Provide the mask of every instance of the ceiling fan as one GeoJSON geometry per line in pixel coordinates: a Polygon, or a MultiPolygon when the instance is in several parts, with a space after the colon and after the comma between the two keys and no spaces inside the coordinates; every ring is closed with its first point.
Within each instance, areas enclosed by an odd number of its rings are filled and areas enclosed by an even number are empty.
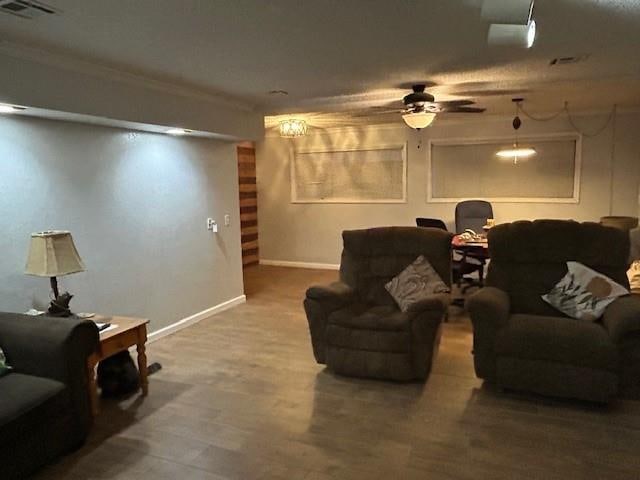
{"type": "Polygon", "coordinates": [[[412,86],[413,92],[403,97],[402,101],[404,108],[397,102],[388,107],[378,107],[376,113],[381,114],[398,112],[402,114],[402,118],[409,127],[419,130],[428,126],[432,123],[438,113],[481,113],[485,111],[485,108],[473,107],[475,102],[471,100],[459,100],[443,101],[437,102],[432,94],[425,91],[427,84],[416,84],[412,86]]]}

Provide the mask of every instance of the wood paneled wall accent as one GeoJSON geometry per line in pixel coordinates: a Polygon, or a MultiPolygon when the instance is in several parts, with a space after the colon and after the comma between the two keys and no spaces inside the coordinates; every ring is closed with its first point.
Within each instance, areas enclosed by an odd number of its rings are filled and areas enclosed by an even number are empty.
{"type": "Polygon", "coordinates": [[[257,264],[259,260],[257,211],[256,161],[255,152],[255,148],[246,146],[237,146],[238,164],[240,207],[241,235],[243,266],[257,264]]]}

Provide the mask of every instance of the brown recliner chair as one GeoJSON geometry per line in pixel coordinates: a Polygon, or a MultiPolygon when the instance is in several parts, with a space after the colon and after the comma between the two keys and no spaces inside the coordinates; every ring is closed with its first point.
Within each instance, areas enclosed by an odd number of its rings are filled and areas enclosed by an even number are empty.
{"type": "Polygon", "coordinates": [[[627,274],[630,239],[625,231],[597,224],[555,220],[539,220],[534,222],[522,221],[495,226],[489,233],[490,264],[486,287],[476,293],[466,302],[474,328],[474,363],[477,376],[506,388],[552,396],[606,402],[621,391],[632,392],[640,383],[640,300],[634,296],[626,296],[616,300],[608,306],[601,320],[594,322],[569,318],[546,303],[542,298],[567,272],[566,261],[579,262],[609,277],[628,288],[627,274]]]}
{"type": "Polygon", "coordinates": [[[352,376],[404,381],[427,378],[439,342],[440,326],[450,300],[448,294],[435,294],[411,307],[403,314],[385,288],[385,284],[411,264],[419,255],[424,255],[447,285],[451,286],[451,234],[438,229],[407,227],[386,227],[343,232],[344,246],[340,270],[340,281],[327,286],[314,286],[307,290],[304,305],[308,320],[315,359],[337,373],[352,376]]]}

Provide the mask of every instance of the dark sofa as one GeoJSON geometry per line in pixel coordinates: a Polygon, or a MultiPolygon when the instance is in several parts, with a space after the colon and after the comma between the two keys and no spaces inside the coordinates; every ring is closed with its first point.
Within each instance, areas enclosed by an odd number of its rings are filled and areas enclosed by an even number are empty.
{"type": "Polygon", "coordinates": [[[450,301],[449,294],[435,294],[412,306],[404,314],[383,286],[423,254],[447,285],[451,286],[451,234],[439,229],[410,227],[385,227],[342,232],[344,245],[340,269],[340,281],[327,286],[314,286],[307,290],[304,305],[308,320],[315,359],[337,373],[345,375],[401,381],[427,379],[439,340],[440,326],[450,301]]]}
{"type": "Polygon", "coordinates": [[[627,275],[629,248],[629,237],[625,231],[597,224],[555,220],[539,220],[534,222],[522,221],[495,226],[489,234],[490,263],[486,287],[470,297],[467,304],[474,330],[473,352],[476,375],[505,388],[527,391],[550,396],[605,402],[619,393],[634,393],[640,383],[640,299],[635,296],[621,297],[608,306],[601,321],[593,322],[569,318],[543,301],[541,296],[549,291],[567,272],[566,261],[577,261],[605,275],[628,289],[627,275]]]}
{"type": "Polygon", "coordinates": [[[87,358],[98,346],[99,336],[97,328],[93,322],[63,318],[35,317],[10,313],[0,313],[0,345],[14,371],[0,378],[0,479],[7,480],[23,478],[54,459],[80,446],[87,437],[91,423],[91,418],[87,382],[87,358]]]}

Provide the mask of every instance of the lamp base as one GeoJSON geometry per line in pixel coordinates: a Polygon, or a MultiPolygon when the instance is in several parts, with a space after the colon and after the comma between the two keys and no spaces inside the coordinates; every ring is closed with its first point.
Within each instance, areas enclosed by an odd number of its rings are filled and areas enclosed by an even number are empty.
{"type": "Polygon", "coordinates": [[[64,292],[52,300],[49,306],[48,311],[48,316],[63,317],[68,317],[72,314],[69,305],[73,295],[67,292],[64,292]]]}

